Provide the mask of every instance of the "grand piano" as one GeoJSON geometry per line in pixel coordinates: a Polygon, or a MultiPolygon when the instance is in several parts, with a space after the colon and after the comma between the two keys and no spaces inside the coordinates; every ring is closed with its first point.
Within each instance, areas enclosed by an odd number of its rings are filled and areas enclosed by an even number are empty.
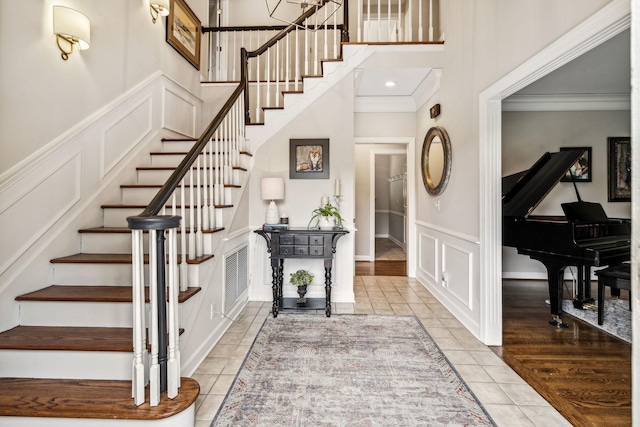
{"type": "Polygon", "coordinates": [[[562,203],[564,216],[532,216],[532,212],[582,155],[584,151],[577,149],[544,154],[530,169],[503,178],[503,246],[516,247],[518,252],[542,263],[547,269],[551,316],[550,324],[559,328],[568,326],[562,320],[563,279],[565,267],[576,266],[578,273],[578,290],[574,305],[581,306],[594,300],[590,298],[590,267],[619,264],[630,259],[630,243],[631,225],[628,219],[609,219],[599,203],[582,202],[574,182],[578,202],[562,203]]]}

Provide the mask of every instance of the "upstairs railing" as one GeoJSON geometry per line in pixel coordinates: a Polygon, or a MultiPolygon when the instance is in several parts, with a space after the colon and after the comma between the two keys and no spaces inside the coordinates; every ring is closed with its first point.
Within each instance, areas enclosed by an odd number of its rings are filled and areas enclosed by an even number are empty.
{"type": "Polygon", "coordinates": [[[191,285],[187,261],[204,256],[205,241],[204,232],[224,226],[220,209],[231,204],[231,192],[224,189],[234,185],[234,169],[240,168],[240,153],[245,151],[245,124],[250,122],[249,69],[250,57],[256,61],[256,97],[263,93],[261,86],[264,77],[267,86],[278,85],[278,80],[270,79],[270,54],[284,40],[312,16],[312,10],[273,36],[259,48],[251,52],[241,47],[239,56],[240,82],[224,105],[144,211],[139,215],[126,218],[132,233],[133,306],[133,331],[132,394],[135,404],[139,405],[145,402],[145,387],[149,382],[150,406],[158,406],[161,393],[166,391],[169,398],[177,397],[180,381],[180,362],[178,312],[178,293],[191,285]],[[147,322],[145,308],[145,285],[149,286],[149,295],[151,311],[148,332],[151,354],[147,352],[147,322]],[[145,256],[144,231],[148,232],[148,252],[145,256]],[[266,71],[261,71],[259,63],[266,64],[266,71]]]}

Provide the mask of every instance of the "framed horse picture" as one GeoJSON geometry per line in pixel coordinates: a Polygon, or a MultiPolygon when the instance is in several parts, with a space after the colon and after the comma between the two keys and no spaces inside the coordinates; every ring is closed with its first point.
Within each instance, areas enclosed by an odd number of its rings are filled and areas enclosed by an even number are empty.
{"type": "Polygon", "coordinates": [[[329,139],[290,139],[290,179],[329,179],[329,139]]]}

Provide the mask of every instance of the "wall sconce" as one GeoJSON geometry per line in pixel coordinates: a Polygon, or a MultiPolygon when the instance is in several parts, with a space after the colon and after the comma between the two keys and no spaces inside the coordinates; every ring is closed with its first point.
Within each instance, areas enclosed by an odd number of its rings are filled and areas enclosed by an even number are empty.
{"type": "Polygon", "coordinates": [[[150,11],[152,18],[152,22],[155,24],[159,16],[168,16],[170,12],[170,0],[150,0],[150,11]]]}
{"type": "Polygon", "coordinates": [[[83,14],[73,9],[61,6],[53,6],[53,24],[54,32],[58,46],[61,52],[61,56],[63,60],[68,60],[68,55],[73,52],[74,45],[78,44],[80,50],[88,49],[90,45],[90,20],[83,14]]]}
{"type": "Polygon", "coordinates": [[[270,203],[266,213],[265,224],[278,224],[280,220],[280,216],[275,201],[284,199],[284,179],[275,177],[273,178],[262,178],[261,183],[261,195],[263,200],[270,200],[270,203]]]}

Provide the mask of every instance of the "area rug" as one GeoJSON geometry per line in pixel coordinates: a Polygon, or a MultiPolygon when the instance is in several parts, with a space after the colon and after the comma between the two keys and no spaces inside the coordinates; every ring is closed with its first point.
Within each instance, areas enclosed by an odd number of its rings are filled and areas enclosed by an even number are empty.
{"type": "Polygon", "coordinates": [[[592,325],[597,328],[617,337],[629,343],[632,341],[631,334],[631,311],[629,311],[629,302],[625,300],[606,300],[605,303],[603,325],[598,325],[598,319],[597,310],[583,310],[574,308],[573,304],[571,300],[563,300],[563,311],[568,314],[592,325]]]}
{"type": "Polygon", "coordinates": [[[266,320],[211,426],[355,426],[359,427],[392,426],[491,426],[495,424],[416,318],[412,316],[356,315],[334,315],[329,318],[319,315],[286,313],[266,320]]]}

